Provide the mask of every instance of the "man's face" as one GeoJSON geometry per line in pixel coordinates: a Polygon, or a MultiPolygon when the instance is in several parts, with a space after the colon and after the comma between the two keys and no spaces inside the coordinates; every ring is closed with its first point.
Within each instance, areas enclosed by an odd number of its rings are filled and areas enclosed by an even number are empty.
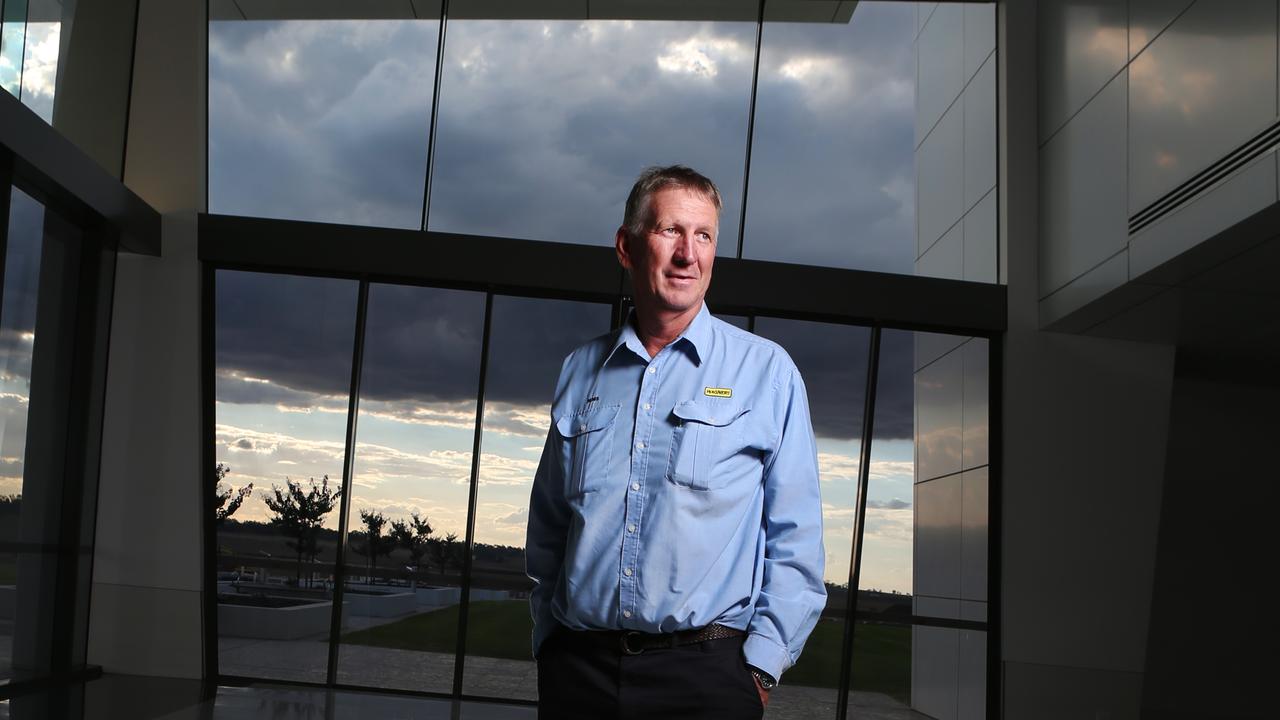
{"type": "Polygon", "coordinates": [[[642,236],[627,240],[625,229],[620,229],[616,237],[616,246],[620,263],[631,272],[637,308],[651,308],[659,312],[681,313],[699,307],[710,283],[718,233],[718,213],[713,203],[701,193],[679,187],[668,187],[655,192],[650,198],[650,217],[652,221],[642,236]]]}

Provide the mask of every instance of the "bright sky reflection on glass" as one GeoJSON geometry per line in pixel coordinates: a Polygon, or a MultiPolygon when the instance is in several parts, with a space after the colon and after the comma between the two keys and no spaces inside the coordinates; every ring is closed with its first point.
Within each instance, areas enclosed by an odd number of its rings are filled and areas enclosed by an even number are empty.
{"type": "Polygon", "coordinates": [[[448,24],[428,227],[433,230],[599,245],[612,245],[630,186],[645,166],[680,163],[694,167],[716,181],[724,198],[718,254],[736,255],[756,24],[740,22],[458,20],[448,24]]]}
{"type": "Polygon", "coordinates": [[[426,173],[426,160],[439,24],[437,20],[304,20],[300,21],[216,21],[209,24],[209,209],[217,213],[415,229],[420,228],[426,173]]]}

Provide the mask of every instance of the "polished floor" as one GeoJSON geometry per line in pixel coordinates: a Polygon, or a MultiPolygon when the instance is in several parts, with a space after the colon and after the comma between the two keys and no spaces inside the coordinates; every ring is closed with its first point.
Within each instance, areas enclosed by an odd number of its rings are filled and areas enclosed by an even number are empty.
{"type": "MultiPolygon", "coordinates": [[[[377,691],[344,691],[284,685],[222,686],[215,688],[213,698],[205,697],[199,681],[110,674],[85,683],[43,690],[0,702],[0,720],[283,720],[337,720],[375,718],[379,720],[534,720],[537,710],[531,705],[440,699],[377,691]]],[[[836,716],[835,697],[828,690],[819,696],[814,688],[779,686],[765,716],[766,720],[811,720],[836,716]]],[[[851,716],[863,720],[928,720],[925,716],[880,693],[850,693],[851,716]]]]}
{"type": "Polygon", "coordinates": [[[200,682],[122,675],[106,675],[98,679],[79,685],[51,690],[0,701],[0,720],[51,720],[63,718],[81,720],[334,720],[377,718],[382,720],[533,720],[537,715],[534,707],[493,703],[463,702],[372,692],[327,691],[319,689],[276,686],[218,687],[213,699],[201,699],[200,682]]]}

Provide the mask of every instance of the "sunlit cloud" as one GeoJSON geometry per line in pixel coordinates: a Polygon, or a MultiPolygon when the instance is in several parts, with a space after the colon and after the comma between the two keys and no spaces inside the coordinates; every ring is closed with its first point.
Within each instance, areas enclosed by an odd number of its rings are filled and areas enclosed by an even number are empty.
{"type": "Polygon", "coordinates": [[[753,53],[735,39],[710,35],[697,35],[681,41],[669,43],[662,54],[656,58],[657,66],[664,71],[671,73],[693,75],[711,79],[718,75],[720,62],[747,61],[753,53]]]}

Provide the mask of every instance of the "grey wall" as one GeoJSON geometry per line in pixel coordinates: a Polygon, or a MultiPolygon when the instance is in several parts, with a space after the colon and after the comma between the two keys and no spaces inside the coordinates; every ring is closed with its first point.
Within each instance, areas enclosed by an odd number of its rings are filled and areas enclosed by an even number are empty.
{"type": "Polygon", "coordinates": [[[1243,0],[1224,5],[1203,0],[1046,0],[1038,4],[1038,135],[1040,206],[1040,323],[1080,331],[1099,319],[1080,310],[1112,293],[1131,306],[1158,293],[1166,284],[1150,272],[1230,226],[1277,201],[1276,154],[1262,155],[1177,211],[1130,236],[1128,219],[1277,120],[1277,5],[1275,0],[1243,0]]]}
{"type": "Polygon", "coordinates": [[[1266,638],[1277,638],[1278,622],[1269,607],[1273,596],[1259,579],[1260,568],[1271,566],[1276,501],[1274,461],[1265,450],[1275,443],[1275,409],[1280,402],[1280,385],[1273,373],[1213,357],[1179,352],[1173,393],[1166,472],[1160,512],[1160,529],[1143,695],[1144,717],[1269,717],[1275,713],[1271,673],[1274,663],[1266,638]]]}
{"type": "Polygon", "coordinates": [[[987,282],[997,282],[996,221],[996,85],[995,4],[917,3],[916,160],[917,275],[987,282]]]}
{"type": "MultiPolygon", "coordinates": [[[[996,202],[996,8],[993,4],[916,3],[916,187],[917,275],[993,283],[998,281],[996,202]]],[[[985,339],[917,333],[915,368],[916,450],[914,507],[913,598],[915,614],[955,620],[987,621],[988,390],[987,376],[989,344],[985,339]]],[[[937,719],[986,717],[986,633],[918,626],[912,633],[912,707],[937,719]]]]}
{"type": "MultiPolygon", "coordinates": [[[[1073,125],[1053,138],[1081,135],[1080,143],[1103,142],[1096,127],[1106,128],[1114,105],[1124,106],[1127,78],[1118,74],[1127,56],[1127,39],[1114,54],[1115,34],[1094,33],[1085,45],[1062,49],[1076,37],[1037,32],[1037,28],[1062,28],[1059,3],[1007,2],[999,6],[1003,92],[1000,100],[1002,243],[1007,249],[1009,327],[1003,343],[1002,460],[999,503],[1000,597],[1003,717],[1017,718],[1136,717],[1140,706],[1174,357],[1173,346],[1061,334],[1041,330],[1040,306],[1060,267],[1049,239],[1061,230],[1093,222],[1107,210],[1092,199],[1078,203],[1073,192],[1111,198],[1092,184],[1062,185],[1052,169],[1060,154],[1068,165],[1110,162],[1123,172],[1124,160],[1088,147],[1044,148],[1043,135],[1056,116],[1073,125]],[[1051,78],[1055,52],[1080,61],[1056,81],[1051,78]],[[1060,95],[1037,91],[1045,81],[1073,89],[1060,95]]],[[[1106,16],[1106,3],[1084,4],[1089,17],[1106,16]]]]}
{"type": "Polygon", "coordinates": [[[112,672],[195,678],[203,674],[202,594],[204,589],[203,564],[199,349],[200,331],[200,279],[196,251],[196,212],[204,208],[205,20],[203,4],[140,1],[124,175],[126,185],[163,213],[161,258],[120,255],[113,312],[90,624],[89,660],[112,672]]]}

